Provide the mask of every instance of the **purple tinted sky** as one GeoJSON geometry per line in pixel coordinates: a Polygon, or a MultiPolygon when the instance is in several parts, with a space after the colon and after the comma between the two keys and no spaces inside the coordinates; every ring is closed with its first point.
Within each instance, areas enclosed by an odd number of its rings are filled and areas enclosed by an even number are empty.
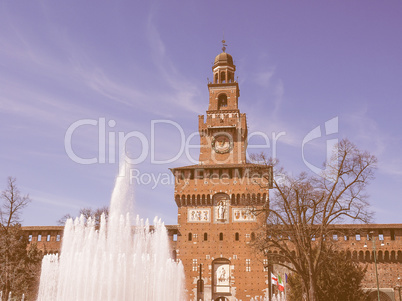
{"type": "MultiPolygon", "coordinates": [[[[211,77],[211,68],[214,57],[220,52],[220,41],[224,31],[229,53],[234,57],[241,90],[240,109],[247,113],[250,132],[261,131],[271,137],[271,133],[287,132],[278,141],[277,155],[286,168],[295,173],[307,169],[301,157],[303,139],[311,130],[338,116],[339,133],[311,141],[305,148],[307,160],[317,165],[325,160],[325,139],[349,138],[361,148],[368,150],[379,158],[379,168],[369,190],[371,202],[378,223],[400,223],[402,208],[401,110],[402,92],[402,1],[355,1],[151,1],[97,1],[91,4],[80,1],[3,1],[0,5],[0,182],[5,186],[7,175],[16,176],[22,192],[29,192],[33,202],[24,213],[24,225],[52,225],[65,213],[77,214],[78,209],[85,206],[97,207],[108,204],[118,166],[112,163],[85,165],[74,163],[65,152],[64,139],[68,126],[79,120],[104,118],[116,121],[116,127],[107,127],[107,133],[139,131],[150,137],[151,120],[166,119],[175,121],[182,126],[187,136],[196,131],[198,124],[197,115],[205,112],[208,102],[207,77],[211,77]]],[[[158,185],[154,190],[152,183],[136,185],[135,194],[137,212],[143,217],[159,216],[168,224],[176,224],[176,206],[173,199],[173,185],[158,185]]],[[[173,158],[180,148],[178,130],[172,126],[157,126],[155,144],[155,158],[173,158]]],[[[73,134],[73,150],[87,159],[98,155],[98,132],[95,126],[83,126],[73,134]]],[[[174,162],[160,165],[151,164],[149,154],[144,163],[135,166],[143,173],[169,175],[168,168],[191,164],[184,155],[174,162]]],[[[132,156],[138,156],[141,150],[138,140],[130,139],[132,156]]],[[[260,143],[256,137],[250,144],[260,143]]]]}

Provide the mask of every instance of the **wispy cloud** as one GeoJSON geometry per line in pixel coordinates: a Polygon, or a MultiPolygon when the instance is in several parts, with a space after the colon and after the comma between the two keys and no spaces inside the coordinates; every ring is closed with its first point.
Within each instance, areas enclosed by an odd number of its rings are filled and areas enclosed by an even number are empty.
{"type": "Polygon", "coordinates": [[[163,79],[176,92],[169,99],[171,103],[181,107],[190,112],[200,113],[204,108],[195,100],[196,96],[200,94],[197,87],[193,83],[189,81],[182,75],[180,73],[170,59],[166,54],[164,43],[157,28],[155,20],[156,10],[152,9],[148,17],[147,34],[149,44],[151,48],[151,52],[154,63],[163,79]]]}
{"type": "Polygon", "coordinates": [[[402,182],[402,159],[398,158],[392,158],[392,157],[388,159],[380,159],[379,166],[380,172],[393,176],[395,176],[394,178],[395,180],[399,178],[399,182],[402,182]]]}
{"type": "MultiPolygon", "coordinates": [[[[25,109],[33,108],[23,99],[37,93],[43,104],[48,99],[48,110],[53,106],[64,106],[63,110],[83,111],[85,103],[78,100],[88,98],[100,100],[106,99],[115,103],[133,108],[137,110],[163,116],[176,116],[177,111],[190,112],[200,112],[199,104],[193,99],[199,94],[196,87],[183,78],[165,54],[163,43],[154,25],[150,21],[148,30],[150,34],[149,39],[155,63],[149,72],[156,73],[151,70],[156,68],[159,75],[155,78],[162,79],[169,84],[170,89],[150,89],[134,83],[127,84],[122,82],[120,77],[106,70],[102,62],[98,62],[96,58],[87,54],[82,44],[77,45],[73,38],[57,28],[57,24],[49,24],[48,28],[53,28],[50,34],[53,38],[52,43],[60,50],[63,55],[55,57],[48,51],[43,50],[43,45],[34,40],[22,29],[15,24],[10,25],[15,37],[1,42],[0,56],[6,61],[13,62],[13,66],[20,66],[20,72],[27,74],[27,71],[38,78],[45,78],[49,81],[43,91],[39,91],[39,87],[32,83],[21,82],[21,79],[13,78],[17,82],[0,84],[8,88],[9,93],[16,94],[12,97],[8,97],[8,101],[16,101],[24,103],[25,109]],[[51,97],[49,90],[50,86],[58,86],[73,94],[71,99],[56,97],[51,97]],[[89,88],[93,93],[89,95],[85,88],[89,88]],[[69,87],[74,87],[72,92],[69,87]],[[72,105],[75,101],[77,106],[72,105]]],[[[12,80],[3,68],[3,78],[9,82],[12,80]]],[[[36,116],[48,118],[53,114],[42,114],[38,111],[36,116]]],[[[22,109],[18,112],[22,115],[22,109]]]]}
{"type": "Polygon", "coordinates": [[[37,202],[58,207],[67,208],[69,208],[73,210],[76,210],[89,205],[89,204],[82,200],[77,199],[65,198],[59,195],[53,195],[46,192],[40,191],[30,188],[27,189],[30,191],[30,196],[33,202],[35,203],[37,202]]]}
{"type": "Polygon", "coordinates": [[[264,88],[269,88],[271,85],[271,81],[275,73],[275,68],[271,68],[271,69],[256,73],[255,76],[255,80],[257,84],[264,88]]]}
{"type": "Polygon", "coordinates": [[[368,106],[363,104],[360,104],[358,109],[346,112],[341,120],[347,125],[347,131],[351,138],[360,148],[368,150],[379,159],[378,166],[379,172],[393,176],[402,177],[402,160],[400,159],[399,152],[395,151],[401,149],[402,139],[394,135],[375,119],[369,115],[368,106]]]}
{"type": "Polygon", "coordinates": [[[368,109],[367,104],[360,103],[358,108],[354,110],[350,108],[345,112],[343,114],[342,122],[344,122],[348,125],[350,134],[353,134],[355,140],[369,148],[373,152],[380,156],[386,149],[387,142],[390,138],[388,134],[382,130],[380,126],[376,120],[372,118],[368,115],[368,109]]]}

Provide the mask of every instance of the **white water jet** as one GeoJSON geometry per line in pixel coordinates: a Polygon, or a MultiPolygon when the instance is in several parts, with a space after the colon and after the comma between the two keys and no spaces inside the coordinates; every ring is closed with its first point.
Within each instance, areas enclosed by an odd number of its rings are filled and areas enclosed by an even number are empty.
{"type": "Polygon", "coordinates": [[[37,301],[71,301],[75,300],[96,301],[128,300],[149,301],[183,301],[184,275],[183,264],[173,261],[170,257],[169,241],[166,228],[160,220],[155,217],[153,228],[149,226],[148,221],[144,222],[137,217],[134,228],[131,221],[132,193],[127,177],[117,177],[111,201],[108,221],[102,216],[99,230],[95,230],[95,222],[91,218],[86,221],[83,215],[79,218],[67,220],[64,230],[61,255],[46,255],[43,260],[39,291],[37,301]]]}

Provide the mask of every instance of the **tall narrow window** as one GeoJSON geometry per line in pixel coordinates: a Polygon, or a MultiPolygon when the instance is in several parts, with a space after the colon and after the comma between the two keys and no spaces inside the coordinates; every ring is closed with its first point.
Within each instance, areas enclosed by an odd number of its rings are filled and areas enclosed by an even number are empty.
{"type": "Polygon", "coordinates": [[[208,234],[206,233],[204,233],[204,241],[207,241],[208,239],[208,234]]]}
{"type": "Polygon", "coordinates": [[[239,241],[239,234],[237,231],[235,234],[235,240],[238,241],[239,241]]]}
{"type": "Polygon", "coordinates": [[[223,241],[223,235],[222,231],[219,235],[219,240],[222,241],[223,241]]]}
{"type": "Polygon", "coordinates": [[[188,233],[188,241],[192,241],[192,233],[190,233],[192,232],[188,233]]]}
{"type": "Polygon", "coordinates": [[[225,72],[221,72],[221,83],[225,83],[226,81],[226,76],[225,72]]]}
{"type": "Polygon", "coordinates": [[[251,241],[254,241],[255,239],[255,234],[253,231],[251,234],[251,241]]]}
{"type": "Polygon", "coordinates": [[[393,230],[390,231],[391,240],[395,240],[395,231],[393,230]]]}
{"type": "Polygon", "coordinates": [[[56,241],[60,241],[60,237],[62,236],[58,235],[56,237],[56,241]]]}
{"type": "Polygon", "coordinates": [[[37,240],[37,241],[41,241],[42,236],[43,235],[39,234],[37,240]]]}
{"type": "Polygon", "coordinates": [[[379,230],[379,240],[382,241],[384,240],[383,230],[379,230]]]}
{"type": "Polygon", "coordinates": [[[51,238],[51,235],[49,233],[47,236],[47,242],[49,242],[51,238]]]}
{"type": "Polygon", "coordinates": [[[196,178],[199,179],[203,179],[204,177],[204,170],[197,170],[196,173],[196,178]]]}

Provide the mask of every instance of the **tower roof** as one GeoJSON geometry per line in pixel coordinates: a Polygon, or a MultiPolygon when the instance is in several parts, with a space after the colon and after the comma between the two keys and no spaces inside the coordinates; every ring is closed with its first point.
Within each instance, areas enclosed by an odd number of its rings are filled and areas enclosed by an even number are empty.
{"type": "Polygon", "coordinates": [[[214,66],[214,67],[220,65],[225,65],[234,66],[233,61],[233,59],[231,55],[225,52],[223,52],[219,54],[215,57],[214,66]]]}

